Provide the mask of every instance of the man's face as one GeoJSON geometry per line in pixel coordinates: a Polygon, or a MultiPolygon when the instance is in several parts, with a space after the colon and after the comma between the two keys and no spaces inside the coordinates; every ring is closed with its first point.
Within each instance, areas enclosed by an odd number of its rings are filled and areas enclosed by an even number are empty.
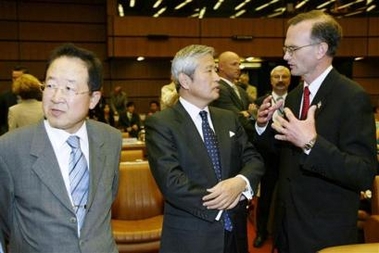
{"type": "Polygon", "coordinates": [[[219,65],[220,72],[222,72],[226,79],[227,79],[232,82],[233,82],[239,78],[240,74],[240,59],[238,55],[230,53],[226,56],[225,57],[219,65]]]}
{"type": "Polygon", "coordinates": [[[192,77],[193,78],[188,78],[189,82],[187,87],[189,96],[192,97],[192,101],[197,101],[196,104],[199,105],[206,105],[219,97],[219,88],[218,80],[219,82],[219,77],[216,72],[216,67],[214,62],[214,58],[210,55],[206,55],[198,59],[198,65],[192,77]]]}
{"type": "Polygon", "coordinates": [[[295,25],[290,26],[287,31],[285,42],[285,47],[300,48],[291,53],[287,51],[284,56],[284,58],[288,63],[291,70],[291,74],[295,76],[302,76],[306,78],[307,76],[311,76],[315,70],[317,65],[318,58],[317,54],[318,44],[311,40],[310,36],[311,30],[313,23],[312,21],[303,21],[295,25]]]}
{"type": "Polygon", "coordinates": [[[45,86],[56,87],[51,89],[45,88],[43,95],[43,107],[44,113],[49,123],[52,127],[64,130],[70,133],[74,133],[81,127],[87,116],[88,110],[94,108],[101,96],[101,92],[97,91],[91,94],[88,85],[88,72],[87,67],[83,61],[77,58],[61,57],[53,61],[47,70],[46,75],[45,86]],[[67,88],[74,90],[74,92],[68,92],[67,88]]]}
{"type": "Polygon", "coordinates": [[[287,91],[288,87],[290,84],[290,74],[287,70],[283,69],[278,69],[280,70],[274,70],[271,76],[271,84],[273,89],[277,94],[278,92],[276,91],[287,91]]]}

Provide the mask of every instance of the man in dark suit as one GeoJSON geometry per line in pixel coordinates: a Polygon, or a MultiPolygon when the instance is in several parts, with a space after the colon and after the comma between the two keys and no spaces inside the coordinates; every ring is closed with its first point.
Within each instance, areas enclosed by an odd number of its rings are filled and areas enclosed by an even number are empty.
{"type": "Polygon", "coordinates": [[[91,253],[118,252],[112,233],[110,222],[111,216],[111,205],[117,193],[119,160],[122,143],[121,133],[116,129],[103,123],[86,119],[88,110],[94,108],[101,96],[102,72],[101,62],[93,53],[70,44],[66,44],[53,51],[48,63],[43,94],[43,108],[46,119],[36,124],[11,131],[0,138],[0,242],[5,250],[5,242],[9,242],[9,252],[31,253],[36,252],[63,253],[91,253]]]}
{"type": "MultiPolygon", "coordinates": [[[[256,217],[256,225],[257,233],[253,243],[253,247],[260,248],[268,237],[268,228],[267,228],[270,215],[271,205],[279,171],[279,158],[276,150],[268,150],[264,147],[257,146],[258,151],[260,152],[264,160],[265,166],[265,173],[262,178],[260,184],[260,194],[257,202],[256,217]]],[[[271,94],[271,103],[275,104],[280,101],[285,101],[291,80],[291,76],[290,71],[287,67],[279,65],[272,69],[270,76],[270,81],[272,88],[272,92],[256,99],[255,103],[260,106],[265,98],[271,94]]],[[[274,120],[277,114],[282,115],[284,103],[282,107],[274,113],[273,118],[274,120]]]]}
{"type": "Polygon", "coordinates": [[[138,137],[138,134],[141,126],[141,122],[139,114],[135,112],[135,103],[133,102],[128,102],[126,106],[126,110],[120,112],[119,115],[120,116],[119,121],[119,128],[123,128],[124,131],[129,133],[130,138],[131,137],[138,137]]]}
{"type": "Polygon", "coordinates": [[[267,141],[268,148],[273,138],[281,143],[277,211],[277,235],[275,245],[280,253],[287,252],[293,253],[316,252],[325,247],[353,243],[357,242],[357,215],[359,203],[360,191],[368,189],[372,186],[376,165],[375,126],[369,97],[358,84],[338,73],[332,66],[332,60],[338,46],[342,33],[340,25],[330,16],[317,10],[297,15],[290,19],[284,46],[284,58],[289,64],[292,75],[301,76],[304,82],[289,93],[286,99],[285,117],[278,117],[271,126],[267,126],[268,121],[280,104],[270,105],[271,96],[265,99],[258,111],[257,126],[260,141],[267,141]],[[308,111],[308,102],[311,106],[308,111]]]}
{"type": "Polygon", "coordinates": [[[147,118],[146,123],[146,140],[149,164],[157,183],[165,198],[164,219],[161,241],[160,253],[247,253],[247,199],[251,199],[252,191],[256,188],[264,169],[262,160],[259,154],[248,140],[246,134],[235,115],[229,111],[207,105],[219,96],[219,78],[215,70],[215,65],[213,55],[215,49],[201,45],[191,45],[180,50],[176,55],[172,63],[172,73],[173,79],[178,88],[180,98],[177,104],[147,118]],[[211,135],[213,139],[214,148],[207,148],[211,135]],[[205,121],[210,122],[207,129],[205,121]]]}
{"type": "Polygon", "coordinates": [[[240,75],[240,57],[235,52],[226,51],[219,55],[218,69],[218,73],[220,77],[219,83],[220,95],[217,99],[213,101],[211,105],[217,107],[229,110],[234,112],[238,117],[241,123],[248,135],[250,141],[252,141],[252,136],[254,136],[254,122],[252,117],[252,113],[255,108],[252,100],[249,96],[245,90],[235,83],[238,79],[240,75]]]}

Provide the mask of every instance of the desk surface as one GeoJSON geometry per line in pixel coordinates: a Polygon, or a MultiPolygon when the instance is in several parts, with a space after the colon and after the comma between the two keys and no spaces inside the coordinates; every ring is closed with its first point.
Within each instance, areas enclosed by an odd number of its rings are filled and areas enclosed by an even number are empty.
{"type": "Polygon", "coordinates": [[[320,253],[370,253],[379,252],[379,243],[368,243],[366,244],[356,244],[340,246],[330,247],[324,249],[320,251],[317,252],[320,253]]]}

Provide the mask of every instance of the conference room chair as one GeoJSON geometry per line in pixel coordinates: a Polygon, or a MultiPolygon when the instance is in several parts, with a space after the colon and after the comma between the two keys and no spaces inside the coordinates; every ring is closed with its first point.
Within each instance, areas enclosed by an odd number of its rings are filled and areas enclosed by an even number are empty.
{"type": "Polygon", "coordinates": [[[368,243],[375,243],[375,242],[379,243],[379,176],[376,176],[374,182],[372,190],[371,207],[371,214],[369,218],[365,221],[364,228],[364,232],[365,242],[368,243]]]}
{"type": "Polygon", "coordinates": [[[134,149],[132,150],[122,150],[121,153],[120,162],[132,162],[137,161],[144,160],[144,153],[142,149],[134,149]]]}
{"type": "Polygon", "coordinates": [[[119,189],[118,194],[112,208],[112,224],[113,234],[120,253],[127,252],[139,253],[140,252],[158,252],[160,243],[163,219],[163,198],[150,171],[149,165],[147,161],[141,162],[126,162],[120,163],[120,170],[119,189]]]}

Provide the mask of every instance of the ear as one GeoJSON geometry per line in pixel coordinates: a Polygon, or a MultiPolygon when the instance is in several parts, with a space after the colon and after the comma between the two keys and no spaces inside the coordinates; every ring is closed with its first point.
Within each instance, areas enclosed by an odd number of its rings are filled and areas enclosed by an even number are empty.
{"type": "Polygon", "coordinates": [[[324,42],[322,42],[318,45],[317,58],[320,59],[326,55],[328,50],[328,44],[324,42]]]}
{"type": "Polygon", "coordinates": [[[99,91],[96,91],[92,92],[90,99],[90,103],[89,108],[90,109],[96,108],[95,107],[99,101],[101,97],[101,92],[99,91]]]}
{"type": "Polygon", "coordinates": [[[185,90],[189,89],[189,85],[192,81],[190,77],[187,75],[183,73],[180,73],[178,77],[179,82],[182,88],[187,89],[185,90]]]}

